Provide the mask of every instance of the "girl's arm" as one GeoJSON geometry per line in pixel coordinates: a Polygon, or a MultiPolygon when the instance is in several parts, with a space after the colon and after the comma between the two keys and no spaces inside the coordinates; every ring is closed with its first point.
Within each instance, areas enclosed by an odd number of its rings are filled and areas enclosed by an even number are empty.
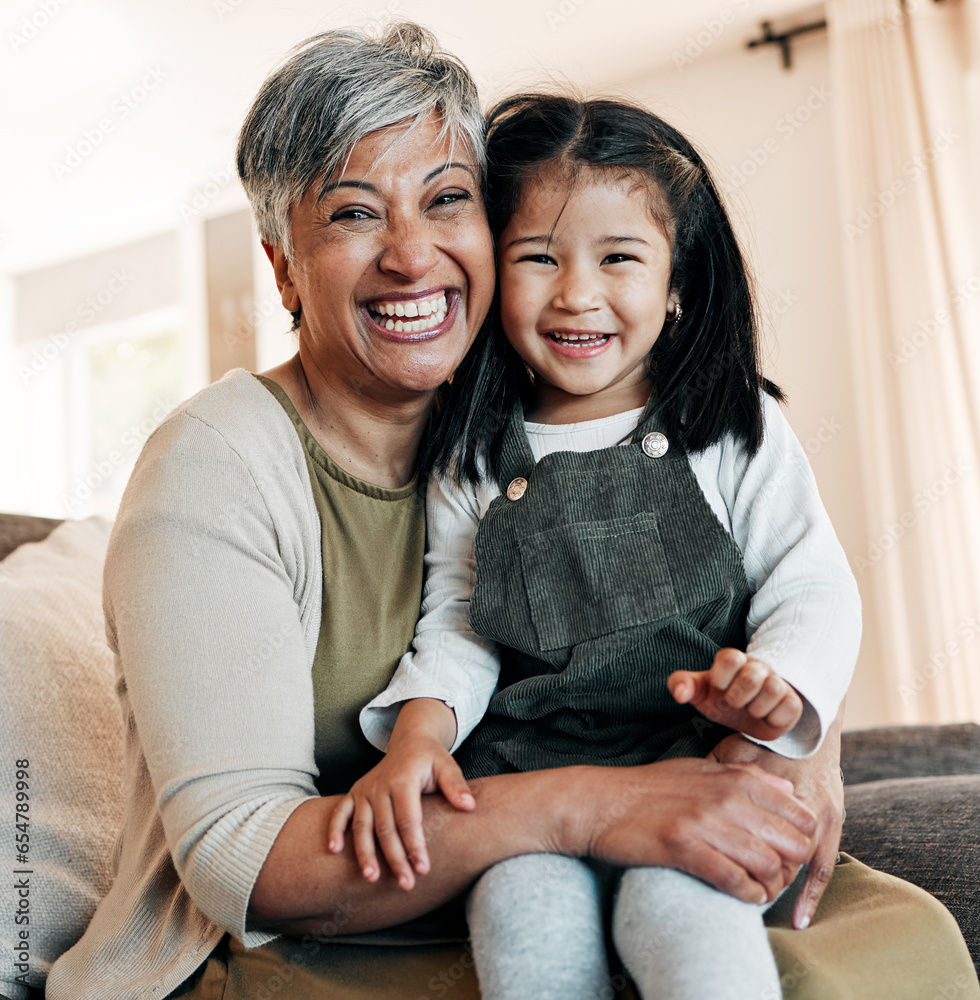
{"type": "Polygon", "coordinates": [[[355,782],[350,791],[339,799],[327,825],[327,842],[331,853],[340,853],[344,849],[346,827],[351,824],[354,850],[364,878],[375,883],[382,874],[376,851],[376,840],[401,889],[410,890],[416,885],[415,874],[427,874],[430,868],[422,814],[422,795],[440,792],[455,809],[470,811],[476,804],[459,767],[449,751],[456,739],[456,721],[453,711],[443,701],[430,698],[417,698],[403,703],[389,740],[385,757],[366,774],[355,782]]]}
{"type": "Polygon", "coordinates": [[[729,438],[691,460],[710,502],[723,504],[717,514],[728,525],[742,553],[749,585],[753,593],[747,622],[748,654],[766,664],[797,691],[804,700],[803,716],[790,733],[764,744],[775,752],[798,759],[816,751],[836,716],[850,680],[857,655],[861,631],[860,600],[854,578],[821,500],[806,455],[774,399],[763,395],[765,430],[762,445],[753,457],[729,438]]]}
{"type": "Polygon", "coordinates": [[[499,489],[486,485],[458,488],[435,476],[428,485],[427,504],[426,576],[420,617],[411,650],[403,657],[389,685],[360,712],[360,724],[367,739],[380,749],[386,749],[402,705],[409,699],[429,698],[442,700],[455,714],[455,736],[449,751],[455,751],[484,715],[499,676],[500,660],[496,644],[470,630],[468,618],[470,601],[475,583],[475,540],[480,518],[499,489]]]}

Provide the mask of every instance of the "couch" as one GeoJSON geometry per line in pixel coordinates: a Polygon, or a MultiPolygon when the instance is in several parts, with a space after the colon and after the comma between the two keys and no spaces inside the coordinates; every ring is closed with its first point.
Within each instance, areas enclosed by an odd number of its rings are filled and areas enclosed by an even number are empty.
{"type": "MultiPolygon", "coordinates": [[[[958,921],[976,966],[980,971],[980,726],[973,724],[895,727],[844,733],[842,751],[847,813],[841,849],[867,864],[915,883],[939,898],[958,921]]],[[[31,983],[38,983],[46,970],[44,965],[77,936],[111,873],[111,826],[119,811],[114,801],[118,774],[103,781],[87,767],[86,806],[73,819],[76,843],[96,827],[103,838],[93,850],[96,859],[85,861],[82,850],[65,849],[58,863],[69,870],[69,886],[88,880],[87,891],[72,895],[74,912],[57,926],[50,941],[33,939],[31,983]]],[[[95,702],[112,702],[110,658],[97,628],[90,626],[78,638],[77,649],[89,651],[104,674],[90,704],[72,689],[65,712],[78,731],[60,735],[73,748],[85,738],[96,748],[122,739],[113,705],[100,712],[93,709],[95,702]]],[[[23,558],[5,564],[6,557],[26,543],[43,541],[62,521],[0,513],[0,600],[5,586],[21,569],[23,558]]],[[[102,522],[77,532],[78,559],[86,558],[85,614],[98,617],[98,552],[103,552],[109,526],[102,522]]],[[[62,581],[51,603],[65,602],[65,616],[78,613],[63,574],[72,573],[74,549],[66,542],[54,556],[61,559],[62,581]]],[[[4,761],[3,791],[14,797],[12,760],[4,761]]],[[[16,943],[5,940],[18,929],[1,924],[3,950],[9,956],[16,943]]],[[[16,675],[19,664],[13,663],[0,647],[0,667],[16,675]]],[[[25,678],[4,676],[5,690],[22,690],[25,678]]],[[[0,645],[10,620],[0,604],[0,645]]],[[[45,636],[37,636],[29,648],[44,648],[45,636]]],[[[114,763],[120,750],[113,744],[108,759],[114,763]]],[[[40,997],[41,993],[33,990],[17,997],[40,997]]],[[[8,755],[29,751],[7,747],[8,755]]],[[[0,995],[4,995],[3,973],[0,968],[0,995]]],[[[49,873],[48,883],[56,884],[56,874],[49,873]]],[[[33,701],[25,711],[36,710],[33,701]]]]}

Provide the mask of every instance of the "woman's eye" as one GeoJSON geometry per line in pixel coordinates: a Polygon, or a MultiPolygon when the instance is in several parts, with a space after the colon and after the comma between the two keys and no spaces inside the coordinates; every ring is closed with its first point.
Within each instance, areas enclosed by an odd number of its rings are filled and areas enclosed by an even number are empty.
{"type": "Polygon", "coordinates": [[[349,207],[337,211],[330,216],[330,222],[343,221],[362,221],[372,218],[372,214],[366,209],[362,207],[349,207]]]}
{"type": "Polygon", "coordinates": [[[468,191],[462,190],[455,190],[441,193],[433,200],[433,206],[437,207],[450,205],[460,201],[464,201],[471,200],[472,196],[468,191]]]}
{"type": "Polygon", "coordinates": [[[618,263],[636,260],[636,258],[627,254],[609,254],[602,260],[602,264],[613,263],[618,263]]]}

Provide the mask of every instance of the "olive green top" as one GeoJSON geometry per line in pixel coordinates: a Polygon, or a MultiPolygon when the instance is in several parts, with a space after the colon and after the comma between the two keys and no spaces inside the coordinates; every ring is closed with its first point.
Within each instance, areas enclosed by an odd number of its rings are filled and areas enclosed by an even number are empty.
{"type": "Polygon", "coordinates": [[[358,721],[359,710],[388,683],[398,662],[411,643],[422,597],[425,526],[424,496],[415,480],[398,489],[388,489],[360,480],[338,466],[318,444],[282,388],[265,376],[257,376],[283,407],[295,427],[306,457],[314,499],[320,521],[323,574],[322,620],[312,671],[315,720],[315,760],[320,773],[316,783],[321,794],[344,792],[383,756],[363,737],[358,721]]]}

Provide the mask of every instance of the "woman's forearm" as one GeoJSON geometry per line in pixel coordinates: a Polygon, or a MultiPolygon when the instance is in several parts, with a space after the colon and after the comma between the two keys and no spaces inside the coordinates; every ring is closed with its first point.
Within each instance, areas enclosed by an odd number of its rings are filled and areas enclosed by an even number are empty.
{"type": "Polygon", "coordinates": [[[817,817],[817,827],[812,854],[807,859],[807,878],[794,908],[793,925],[799,929],[807,926],[833,873],[841,836],[844,794],[840,765],[841,733],[844,708],[842,704],[819,749],[810,758],[799,760],[785,758],[738,735],[729,736],[712,751],[712,758],[727,762],[749,762],[793,782],[795,794],[817,817]]]}
{"type": "Polygon", "coordinates": [[[374,884],[364,881],[349,843],[340,855],[327,851],[325,830],[335,798],[314,799],[298,807],[285,823],[255,883],[249,906],[250,925],[296,936],[322,932],[342,911],[347,934],[391,926],[429,911],[461,892],[485,869],[504,858],[526,853],[546,852],[596,857],[616,865],[661,865],[683,869],[748,902],[771,898],[785,885],[784,873],[811,855],[816,819],[781,783],[749,765],[727,765],[701,759],[680,759],[631,768],[574,767],[507,775],[471,781],[477,807],[471,812],[454,811],[441,795],[426,795],[422,807],[432,869],[409,891],[401,890],[387,869],[374,884]]]}
{"type": "Polygon", "coordinates": [[[470,785],[477,803],[475,812],[465,813],[453,809],[440,794],[423,796],[424,829],[432,867],[410,892],[401,889],[385,864],[379,881],[370,884],[362,875],[349,837],[342,854],[328,852],[326,840],[327,821],[338,797],[326,797],[301,804],[286,821],[266,860],[253,889],[249,906],[250,924],[294,936],[323,932],[323,924],[336,923],[336,913],[344,913],[344,933],[357,933],[403,922],[433,909],[459,894],[483,871],[499,860],[519,854],[546,851],[581,853],[571,834],[574,825],[563,820],[566,797],[560,793],[555,771],[540,771],[471,781],[470,785]]]}

